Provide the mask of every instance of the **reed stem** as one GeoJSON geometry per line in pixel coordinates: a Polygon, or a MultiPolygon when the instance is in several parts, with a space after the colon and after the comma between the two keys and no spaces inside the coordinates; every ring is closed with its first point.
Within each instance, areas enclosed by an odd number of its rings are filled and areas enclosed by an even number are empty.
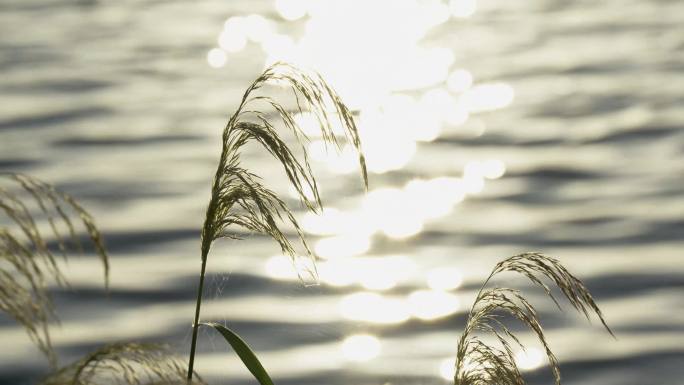
{"type": "Polygon", "coordinates": [[[194,370],[194,362],[198,332],[200,311],[202,299],[203,289],[207,259],[207,255],[203,252],[202,258],[202,262],[201,271],[196,302],[195,317],[194,317],[192,337],[191,347],[189,361],[188,366],[187,379],[188,384],[191,384],[194,370]]]}

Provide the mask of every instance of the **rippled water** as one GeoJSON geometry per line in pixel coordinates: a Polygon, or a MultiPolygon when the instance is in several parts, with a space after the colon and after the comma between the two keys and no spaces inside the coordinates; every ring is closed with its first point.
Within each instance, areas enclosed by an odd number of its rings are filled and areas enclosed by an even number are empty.
{"type": "MultiPolygon", "coordinates": [[[[219,149],[219,133],[246,87],[268,63],[282,58],[321,70],[357,112],[371,171],[369,192],[365,195],[349,150],[326,155],[315,137],[310,146],[328,210],[320,217],[299,213],[319,256],[320,286],[305,287],[274,244],[259,236],[216,244],[209,262],[210,278],[202,317],[229,323],[250,343],[279,384],[446,384],[464,316],[478,286],[497,259],[531,249],[558,256],[594,293],[617,337],[617,341],[573,313],[559,313],[533,290],[552,346],[561,360],[565,384],[683,384],[684,265],[682,261],[684,169],[684,2],[673,0],[549,1],[353,1],[315,2],[279,1],[120,2],[4,0],[0,6],[0,169],[30,173],[51,182],[80,199],[99,221],[113,259],[110,294],[101,291],[101,269],[91,257],[73,258],[67,268],[73,289],[55,291],[61,323],[52,334],[64,363],[103,343],[122,340],[167,341],[183,353],[187,352],[199,260],[199,230],[219,149]]],[[[0,382],[10,384],[34,383],[48,368],[23,331],[4,318],[0,324],[0,382]]],[[[215,382],[252,383],[248,373],[215,335],[202,333],[197,370],[215,382]]],[[[280,194],[290,194],[279,171],[267,156],[255,150],[245,157],[280,194]]],[[[533,348],[520,362],[532,384],[550,383],[550,375],[533,348]]],[[[525,285],[512,277],[501,284],[525,285]]]]}

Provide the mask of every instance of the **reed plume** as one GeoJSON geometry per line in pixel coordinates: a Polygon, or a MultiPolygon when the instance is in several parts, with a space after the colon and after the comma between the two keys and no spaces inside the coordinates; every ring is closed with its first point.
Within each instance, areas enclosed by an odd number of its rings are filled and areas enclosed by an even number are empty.
{"type": "Polygon", "coordinates": [[[100,258],[104,266],[105,286],[108,281],[109,263],[102,238],[91,216],[72,197],[37,179],[23,174],[2,172],[0,179],[0,215],[0,237],[0,310],[6,313],[23,326],[31,339],[46,356],[52,366],[56,367],[56,358],[52,345],[48,326],[49,322],[56,319],[54,308],[48,289],[51,280],[63,286],[68,284],[59,267],[58,256],[66,259],[68,250],[83,250],[79,235],[72,217],[76,216],[85,230],[96,253],[100,258]],[[42,229],[40,219],[48,223],[42,229]],[[56,243],[54,247],[49,246],[49,241],[56,243]],[[44,238],[44,231],[52,238],[44,238]]]}
{"type": "Polygon", "coordinates": [[[82,359],[57,371],[41,382],[41,385],[188,385],[202,385],[206,384],[197,375],[194,381],[189,383],[186,378],[184,363],[180,358],[171,353],[165,345],[133,343],[117,343],[104,346],[89,354],[82,359]]]}
{"type": "Polygon", "coordinates": [[[310,166],[306,146],[309,139],[294,117],[306,110],[314,116],[319,125],[322,139],[338,149],[340,144],[333,130],[335,123],[339,122],[346,140],[356,148],[364,183],[367,187],[367,172],[358,131],[351,112],[342,102],[334,90],[316,73],[310,73],[281,62],[271,66],[248,87],[237,110],[230,118],[223,132],[221,155],[211,190],[211,196],[201,234],[201,267],[188,370],[188,379],[192,378],[198,328],[200,324],[200,311],[207,258],[212,244],[215,240],[226,237],[237,238],[232,230],[236,227],[270,236],[280,247],[283,253],[294,259],[297,254],[294,246],[280,227],[284,223],[292,226],[307,256],[315,258],[296,219],[284,201],[264,185],[260,177],[242,167],[240,156],[242,147],[249,142],[257,142],[280,164],[290,183],[296,190],[301,203],[310,210],[315,211],[322,208],[318,187],[310,166]],[[281,86],[290,89],[297,107],[292,111],[273,98],[256,93],[266,84],[281,86]],[[276,129],[276,124],[280,124],[293,134],[303,154],[298,158],[276,129]],[[266,109],[276,114],[278,123],[269,121],[266,109]]]}
{"type": "Polygon", "coordinates": [[[555,284],[563,295],[575,309],[583,314],[589,319],[591,312],[595,314],[608,332],[614,335],[606,323],[601,312],[588,290],[581,281],[574,276],[556,259],[537,253],[524,253],[506,259],[498,263],[485,281],[476,298],[470,311],[465,329],[458,344],[454,381],[456,385],[524,385],[525,382],[516,364],[513,352],[513,346],[525,347],[518,338],[504,322],[504,317],[514,318],[532,330],[544,348],[557,385],[561,384],[559,362],[549,347],[536,310],[520,291],[508,288],[485,288],[494,275],[506,272],[520,273],[542,289],[560,309],[560,305],[549,286],[544,280],[549,280],[555,284]],[[489,345],[482,341],[478,333],[493,336],[498,342],[498,346],[489,345]]]}

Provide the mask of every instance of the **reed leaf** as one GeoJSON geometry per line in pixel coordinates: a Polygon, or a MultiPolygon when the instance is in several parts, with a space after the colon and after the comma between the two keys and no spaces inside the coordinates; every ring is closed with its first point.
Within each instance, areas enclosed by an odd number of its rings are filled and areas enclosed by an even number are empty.
{"type": "Polygon", "coordinates": [[[223,325],[215,323],[202,323],[202,325],[211,327],[218,331],[231,346],[243,363],[261,385],[274,385],[274,384],[269,375],[262,365],[255,354],[242,338],[236,333],[223,325]]]}
{"type": "Polygon", "coordinates": [[[367,189],[367,171],[358,131],[351,112],[343,103],[337,94],[322,78],[319,74],[298,69],[289,64],[279,62],[271,66],[248,87],[236,111],[229,120],[222,134],[222,150],[211,190],[211,196],[201,234],[201,268],[188,369],[188,379],[192,377],[207,257],[213,242],[221,238],[236,238],[235,228],[267,235],[278,244],[283,253],[295,260],[298,254],[293,244],[280,227],[287,223],[293,228],[306,256],[316,259],[295,217],[286,203],[264,184],[261,178],[242,166],[241,153],[244,146],[251,142],[259,144],[279,163],[290,183],[296,191],[300,202],[312,212],[323,208],[317,184],[310,166],[306,146],[309,138],[297,121],[296,114],[306,111],[314,116],[319,125],[321,137],[327,143],[339,150],[340,143],[332,127],[342,127],[342,135],[356,148],[364,184],[367,189]],[[296,108],[288,109],[283,103],[257,92],[268,83],[287,89],[293,94],[296,108]],[[301,153],[298,157],[278,130],[277,125],[282,126],[294,136],[301,153]],[[274,122],[269,120],[266,110],[277,117],[274,122]]]}
{"type": "Polygon", "coordinates": [[[559,364],[548,343],[535,308],[518,290],[498,287],[490,288],[486,287],[490,280],[496,275],[506,272],[515,272],[521,274],[543,290],[560,309],[560,305],[546,281],[552,281],[574,308],[589,318],[591,313],[595,314],[608,332],[613,335],[596,303],[583,283],[569,272],[558,260],[538,253],[526,253],[510,257],[498,263],[485,281],[476,298],[470,311],[465,329],[458,343],[456,366],[454,380],[456,385],[523,385],[525,382],[515,361],[513,346],[517,346],[524,350],[524,346],[518,338],[504,322],[506,317],[516,319],[531,330],[536,336],[545,350],[556,384],[561,385],[559,364]],[[498,345],[486,344],[481,338],[482,334],[493,336],[498,345]]]}
{"type": "Polygon", "coordinates": [[[109,264],[103,240],[91,216],[72,197],[37,179],[24,174],[1,172],[0,180],[0,310],[6,313],[24,327],[31,339],[47,357],[52,366],[56,367],[56,357],[53,350],[48,325],[50,321],[56,319],[53,304],[48,291],[49,283],[53,281],[60,285],[67,285],[58,263],[59,256],[65,259],[69,250],[83,250],[76,226],[77,222],[83,226],[96,252],[103,264],[105,285],[108,285],[109,264]],[[55,242],[57,246],[49,247],[49,241],[55,242]],[[47,226],[41,226],[41,222],[47,222],[47,226]]]}
{"type": "Polygon", "coordinates": [[[103,347],[89,354],[82,359],[57,371],[42,381],[40,385],[202,385],[206,383],[196,375],[194,381],[188,382],[186,376],[184,362],[179,358],[171,353],[166,346],[157,344],[125,343],[115,343],[103,347]]]}

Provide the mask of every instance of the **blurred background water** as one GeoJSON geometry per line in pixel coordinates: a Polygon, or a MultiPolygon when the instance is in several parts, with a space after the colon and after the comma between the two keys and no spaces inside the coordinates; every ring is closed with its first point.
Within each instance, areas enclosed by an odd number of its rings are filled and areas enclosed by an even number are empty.
{"type": "MultiPolygon", "coordinates": [[[[104,343],[118,341],[164,341],[187,354],[199,262],[199,232],[220,147],[220,132],[246,87],[270,63],[283,59],[321,71],[356,112],[371,174],[369,192],[364,194],[351,149],[327,153],[315,135],[309,145],[327,209],[320,217],[297,211],[319,257],[320,286],[304,287],[292,265],[271,241],[259,236],[216,244],[211,255],[203,318],[228,323],[252,345],[278,384],[449,384],[456,344],[475,291],[498,259],[532,249],[556,256],[588,284],[618,337],[617,341],[573,312],[560,313],[536,290],[529,291],[561,363],[565,384],[684,384],[684,265],[681,252],[684,230],[684,132],[684,1],[438,0],[323,1],[293,0],[174,1],[0,0],[0,170],[22,171],[53,183],[79,199],[98,220],[113,260],[110,294],[103,292],[98,261],[90,256],[72,258],[66,268],[73,287],[54,291],[61,322],[52,332],[63,364],[104,343]]],[[[0,383],[31,384],[47,372],[46,362],[21,330],[4,317],[0,325],[0,383]]],[[[197,370],[214,383],[254,383],[222,340],[203,331],[197,370]]],[[[518,358],[532,384],[551,383],[550,372],[530,334],[522,334],[532,347],[518,358]]],[[[292,197],[282,175],[262,150],[246,153],[246,163],[260,172],[277,192],[292,197]]],[[[512,275],[497,283],[532,289],[512,275]]],[[[304,128],[312,128],[311,116],[298,116],[304,128]]]]}

